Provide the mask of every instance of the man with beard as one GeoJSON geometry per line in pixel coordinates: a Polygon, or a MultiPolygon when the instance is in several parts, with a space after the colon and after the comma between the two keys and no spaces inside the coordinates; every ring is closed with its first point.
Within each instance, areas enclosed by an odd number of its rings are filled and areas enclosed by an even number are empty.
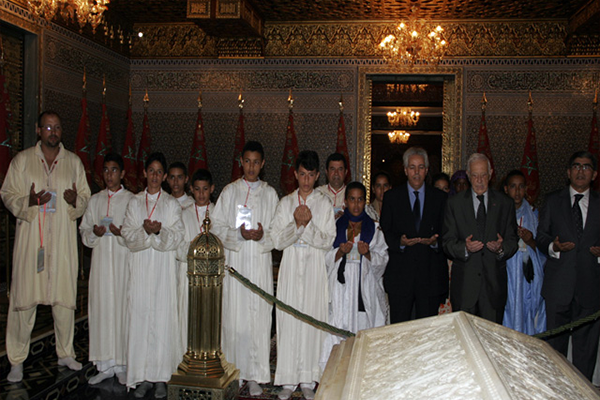
{"type": "Polygon", "coordinates": [[[73,346],[74,324],[74,313],[76,302],[78,261],[76,220],[84,214],[90,195],[83,164],[75,154],[65,149],[62,143],[62,124],[58,114],[48,110],[39,115],[37,127],[38,141],[36,145],[21,152],[12,160],[5,181],[0,191],[4,204],[17,219],[14,248],[11,292],[7,323],[6,344],[7,354],[12,367],[7,379],[11,382],[20,382],[23,377],[23,364],[29,352],[31,333],[35,323],[37,304],[52,305],[58,365],[79,371],[82,366],[76,360],[73,346]]]}

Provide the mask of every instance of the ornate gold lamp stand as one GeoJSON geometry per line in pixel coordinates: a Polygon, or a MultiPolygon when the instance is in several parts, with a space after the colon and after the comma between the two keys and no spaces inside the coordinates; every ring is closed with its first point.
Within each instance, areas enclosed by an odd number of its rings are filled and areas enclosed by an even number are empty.
{"type": "Polygon", "coordinates": [[[222,242],[209,231],[210,220],[207,215],[203,222],[204,230],[190,244],[188,255],[189,301],[187,352],[168,385],[168,399],[205,400],[223,400],[234,399],[238,397],[239,385],[238,380],[239,372],[233,364],[227,362],[221,350],[221,319],[222,287],[225,257],[222,242]]]}

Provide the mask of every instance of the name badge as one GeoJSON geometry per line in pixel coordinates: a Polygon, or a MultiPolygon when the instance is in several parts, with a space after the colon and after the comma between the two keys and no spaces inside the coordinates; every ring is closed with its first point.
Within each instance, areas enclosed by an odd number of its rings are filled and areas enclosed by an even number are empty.
{"type": "Polygon", "coordinates": [[[45,266],[44,267],[45,253],[43,246],[38,249],[37,260],[37,273],[39,273],[43,271],[45,266]]]}
{"type": "MultiPolygon", "coordinates": [[[[53,189],[48,189],[45,191],[51,194],[51,198],[45,205],[45,211],[49,213],[55,213],[56,211],[57,199],[56,191],[53,189]]],[[[43,205],[39,207],[40,211],[40,212],[44,212],[44,205],[43,205]]]]}
{"type": "Polygon", "coordinates": [[[360,261],[360,255],[358,251],[357,243],[353,243],[352,250],[347,255],[347,261],[360,261]]]}
{"type": "Polygon", "coordinates": [[[292,245],[295,247],[300,248],[307,248],[308,246],[308,244],[302,240],[300,239],[292,245]]]}
{"type": "Polygon", "coordinates": [[[100,226],[104,226],[106,229],[104,236],[113,236],[112,232],[110,230],[110,226],[113,222],[113,218],[109,216],[105,216],[101,219],[100,224],[100,226]]]}
{"type": "Polygon", "coordinates": [[[244,224],[246,230],[252,229],[252,210],[244,205],[238,205],[237,207],[238,209],[236,217],[236,223],[235,227],[238,228],[243,224],[244,224]]]}

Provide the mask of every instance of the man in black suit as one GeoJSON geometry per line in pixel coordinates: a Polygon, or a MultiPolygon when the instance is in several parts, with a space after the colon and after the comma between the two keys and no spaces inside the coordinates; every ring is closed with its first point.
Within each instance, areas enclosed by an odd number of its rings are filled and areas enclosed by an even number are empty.
{"type": "MultiPolygon", "coordinates": [[[[548,256],[542,290],[542,295],[546,301],[547,328],[552,329],[595,313],[600,307],[600,212],[600,197],[597,192],[590,190],[591,182],[597,177],[597,161],[592,154],[586,151],[581,151],[571,155],[566,173],[570,182],[570,186],[548,195],[541,215],[536,242],[538,248],[548,256]]],[[[596,321],[582,326],[572,331],[573,364],[591,381],[594,370],[600,334],[600,322],[596,321]]],[[[548,341],[554,348],[567,356],[569,332],[553,337],[548,341]]]]}
{"type": "Polygon", "coordinates": [[[443,212],[447,195],[443,192],[423,182],[428,172],[428,156],[424,148],[412,147],[404,153],[403,160],[408,183],[385,192],[380,223],[388,246],[389,260],[384,277],[384,284],[390,303],[390,317],[392,324],[409,320],[414,305],[416,318],[420,318],[437,315],[439,306],[445,300],[448,290],[448,266],[438,238],[441,231],[443,220],[443,212]]]}
{"type": "Polygon", "coordinates": [[[484,154],[475,153],[468,160],[467,174],[471,184],[471,189],[457,194],[448,200],[444,219],[443,238],[443,248],[447,255],[453,259],[450,298],[454,312],[461,310],[501,324],[507,298],[507,282],[506,261],[518,250],[518,240],[514,201],[503,194],[488,187],[492,172],[489,161],[484,154]]]}

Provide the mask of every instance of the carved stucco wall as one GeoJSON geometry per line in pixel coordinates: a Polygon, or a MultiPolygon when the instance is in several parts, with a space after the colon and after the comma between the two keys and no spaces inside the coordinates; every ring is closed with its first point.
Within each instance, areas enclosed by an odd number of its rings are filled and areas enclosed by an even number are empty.
{"type": "Polygon", "coordinates": [[[126,126],[126,114],[128,99],[129,60],[60,28],[43,31],[42,52],[44,63],[42,70],[42,88],[43,108],[55,110],[60,113],[63,119],[64,133],[63,141],[67,148],[73,150],[81,113],[82,82],[84,67],[86,71],[88,108],[90,120],[92,152],[94,152],[101,119],[102,81],[105,76],[107,89],[106,97],[111,132],[113,137],[112,144],[115,151],[121,152],[126,126]]]}
{"type": "MultiPolygon", "coordinates": [[[[168,161],[188,161],[196,121],[198,89],[202,89],[203,115],[207,144],[208,160],[218,191],[229,182],[233,158],[234,138],[238,122],[238,96],[241,88],[244,100],[245,140],[258,140],[264,145],[266,155],[265,179],[279,190],[280,169],[288,120],[288,90],[293,87],[294,107],[294,124],[300,150],[313,149],[317,151],[323,165],[327,156],[335,150],[339,111],[338,102],[342,94],[344,101],[344,118],[349,149],[356,149],[356,67],[334,65],[330,63],[305,65],[291,61],[270,62],[265,60],[228,61],[176,60],[132,61],[131,75],[135,118],[141,119],[143,115],[142,99],[147,87],[150,99],[148,110],[152,136],[152,149],[164,151],[168,161]]],[[[351,153],[351,165],[355,169],[355,155],[351,153]]]]}
{"type": "Polygon", "coordinates": [[[500,62],[490,62],[477,66],[465,67],[465,150],[468,155],[476,150],[481,114],[481,101],[484,90],[487,98],[486,119],[490,143],[499,179],[512,169],[520,166],[527,133],[528,110],[527,105],[528,93],[531,89],[533,102],[533,121],[536,134],[542,196],[563,186],[566,181],[566,164],[571,154],[578,150],[587,150],[591,128],[592,104],[595,89],[600,83],[600,59],[553,59],[513,62],[504,65],[500,62]]]}

